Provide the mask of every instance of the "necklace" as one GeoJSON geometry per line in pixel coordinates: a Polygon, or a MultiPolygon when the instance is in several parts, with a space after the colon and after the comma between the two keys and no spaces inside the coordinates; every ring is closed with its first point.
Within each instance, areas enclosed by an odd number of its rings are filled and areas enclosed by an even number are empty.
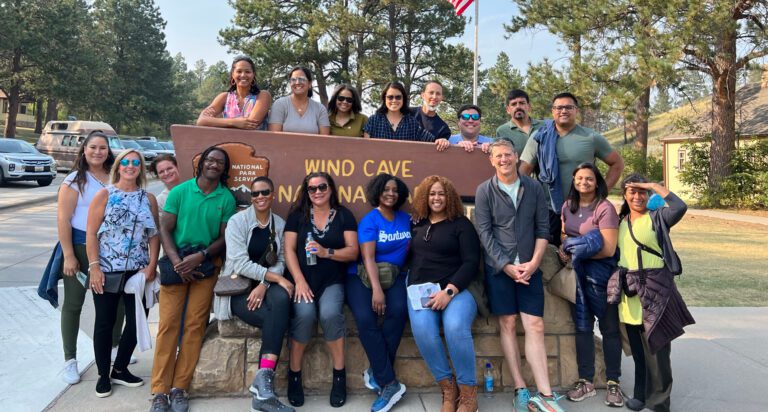
{"type": "Polygon", "coordinates": [[[266,223],[262,223],[258,218],[258,215],[256,218],[257,226],[261,229],[267,228],[270,225],[271,221],[271,210],[270,213],[268,217],[267,218],[266,223]]]}
{"type": "MultiPolygon", "coordinates": [[[[106,183],[98,177],[93,173],[89,171],[88,173],[103,187],[106,187],[106,183]]],[[[107,178],[108,180],[108,175],[107,178]]]]}
{"type": "Polygon", "coordinates": [[[320,239],[324,238],[329,229],[332,222],[334,218],[336,213],[335,209],[331,208],[329,214],[325,227],[321,230],[318,229],[315,223],[314,214],[314,208],[310,208],[310,218],[312,226],[313,232],[315,234],[316,238],[320,239]]]}
{"type": "Polygon", "coordinates": [[[292,99],[292,103],[297,112],[301,115],[304,113],[307,108],[309,104],[309,99],[301,106],[297,105],[297,104],[293,98],[292,99]]]}

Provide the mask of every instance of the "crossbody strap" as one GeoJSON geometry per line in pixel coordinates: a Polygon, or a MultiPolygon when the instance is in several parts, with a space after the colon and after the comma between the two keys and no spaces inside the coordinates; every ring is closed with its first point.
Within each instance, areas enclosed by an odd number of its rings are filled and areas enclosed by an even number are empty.
{"type": "Polygon", "coordinates": [[[634,235],[632,228],[632,223],[628,214],[627,220],[630,236],[637,246],[636,252],[637,252],[638,265],[640,270],[643,270],[642,256],[641,251],[644,251],[660,258],[663,260],[663,255],[642,243],[638,241],[634,235]]]}
{"type": "Polygon", "coordinates": [[[128,263],[130,258],[134,235],[139,213],[141,209],[144,196],[146,192],[142,188],[141,191],[137,209],[136,211],[132,229],[128,247],[126,257],[125,267],[128,268],[128,263]]]}

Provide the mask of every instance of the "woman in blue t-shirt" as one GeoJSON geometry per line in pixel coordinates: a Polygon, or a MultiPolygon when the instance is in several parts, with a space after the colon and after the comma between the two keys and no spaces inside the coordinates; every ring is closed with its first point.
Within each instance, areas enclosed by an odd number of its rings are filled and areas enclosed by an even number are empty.
{"type": "Polygon", "coordinates": [[[368,202],[375,208],[362,218],[358,226],[358,241],[360,245],[362,263],[358,267],[358,271],[348,274],[346,285],[347,302],[353,313],[359,332],[359,337],[371,365],[363,375],[365,386],[379,394],[372,406],[372,411],[389,410],[405,393],[406,387],[396,379],[394,369],[395,358],[407,317],[407,300],[405,274],[400,271],[405,263],[411,239],[409,214],[399,210],[409,196],[409,191],[403,180],[388,174],[379,174],[367,184],[366,195],[368,202]]]}

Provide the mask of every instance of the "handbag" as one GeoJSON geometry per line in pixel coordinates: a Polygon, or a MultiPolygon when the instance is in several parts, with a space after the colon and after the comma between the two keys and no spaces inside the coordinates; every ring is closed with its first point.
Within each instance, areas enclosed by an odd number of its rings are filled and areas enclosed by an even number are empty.
{"type": "MultiPolygon", "coordinates": [[[[218,296],[234,296],[244,294],[252,289],[253,280],[247,277],[233,273],[228,276],[220,276],[214,288],[214,293],[218,296]]],[[[274,225],[274,217],[272,217],[269,244],[259,260],[258,264],[267,268],[273,266],[277,261],[276,247],[274,242],[276,235],[274,225]]]]}
{"type": "MultiPolygon", "coordinates": [[[[398,266],[388,262],[376,262],[379,275],[379,282],[383,290],[389,289],[394,283],[398,275],[400,270],[398,266]]],[[[359,263],[358,266],[358,274],[364,286],[371,290],[371,285],[369,275],[363,263],[359,263]]]]}
{"type": "Polygon", "coordinates": [[[570,261],[564,266],[549,280],[547,287],[550,293],[566,300],[574,304],[576,301],[576,291],[577,285],[576,272],[572,267],[570,261]]]}
{"type": "MultiPolygon", "coordinates": [[[[179,274],[175,271],[174,266],[169,257],[165,255],[157,262],[160,270],[160,281],[161,285],[175,285],[185,283],[179,274]]],[[[206,257],[200,265],[192,273],[196,280],[200,280],[212,277],[215,271],[215,266],[211,260],[206,257]]],[[[196,245],[182,248],[178,250],[179,257],[183,260],[187,256],[200,252],[206,248],[204,246],[196,245]]]]}

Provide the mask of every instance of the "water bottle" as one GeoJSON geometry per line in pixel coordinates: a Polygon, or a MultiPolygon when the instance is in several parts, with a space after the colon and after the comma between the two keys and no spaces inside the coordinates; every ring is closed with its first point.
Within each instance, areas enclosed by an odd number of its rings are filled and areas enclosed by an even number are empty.
{"type": "MultiPolygon", "coordinates": [[[[317,258],[316,254],[310,252],[310,250],[306,250],[306,258],[307,264],[308,266],[312,266],[317,264],[317,258]]],[[[305,249],[308,244],[313,241],[312,233],[308,231],[305,244],[305,249]]]]}
{"type": "Polygon", "coordinates": [[[492,365],[490,362],[486,362],[485,366],[484,377],[485,397],[489,398],[493,397],[494,385],[494,379],[492,371],[492,365]]]}

